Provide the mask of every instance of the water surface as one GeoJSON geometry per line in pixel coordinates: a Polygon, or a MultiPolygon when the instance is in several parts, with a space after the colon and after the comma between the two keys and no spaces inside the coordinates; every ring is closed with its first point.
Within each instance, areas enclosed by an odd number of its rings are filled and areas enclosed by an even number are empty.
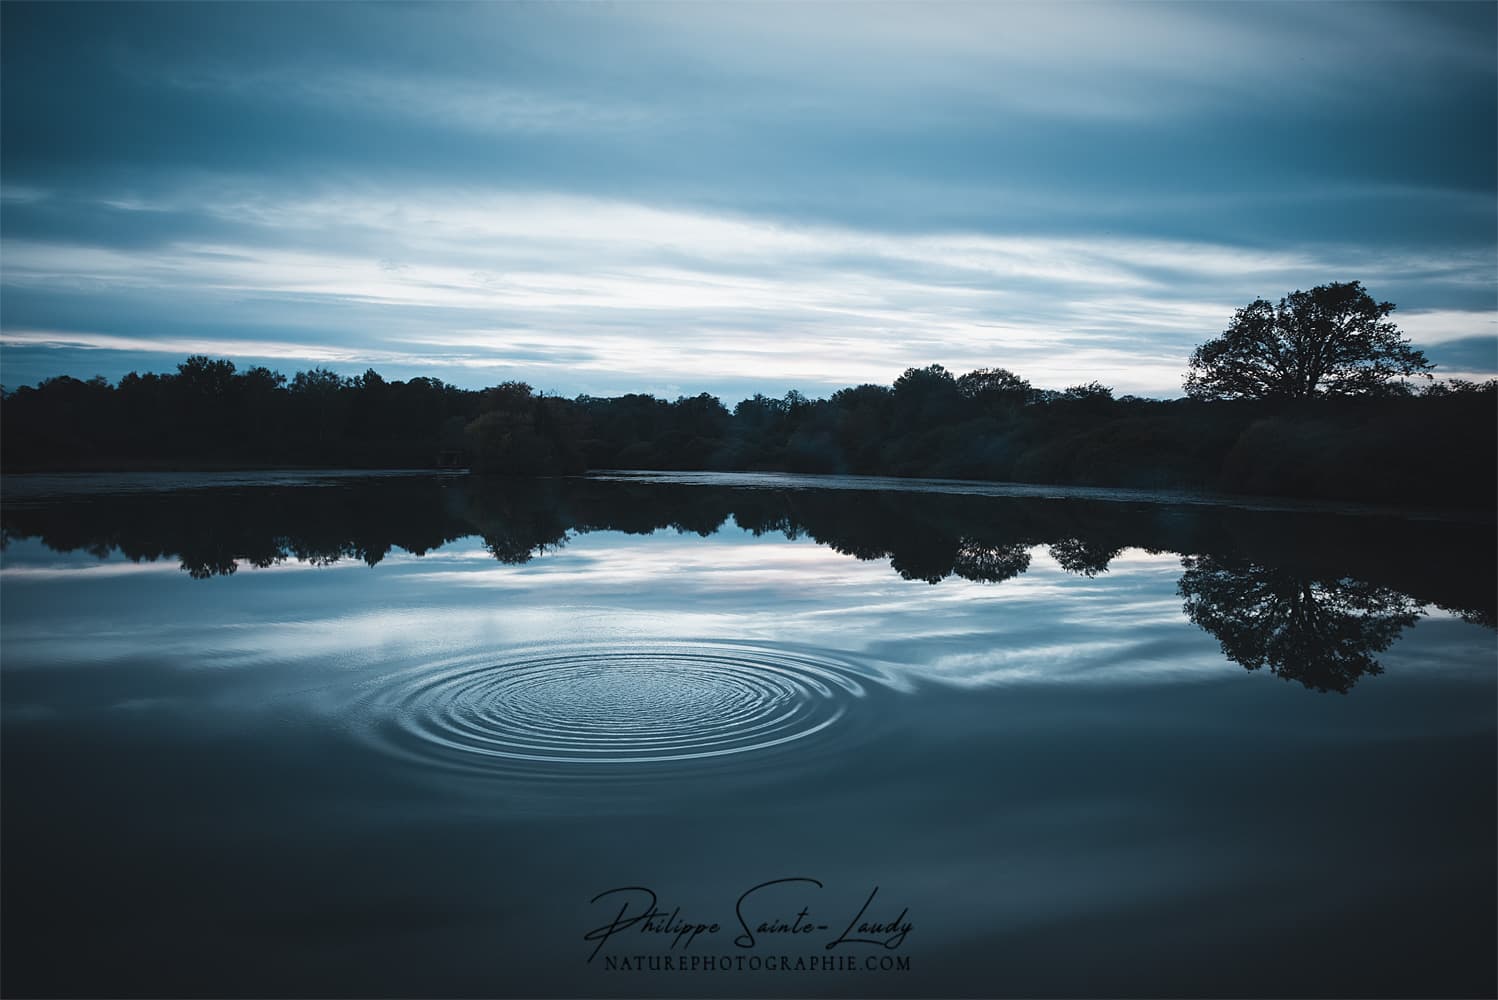
{"type": "Polygon", "coordinates": [[[457,476],[236,475],[8,477],[0,574],[3,657],[5,987],[14,994],[467,995],[1487,995],[1495,990],[1494,527],[1490,519],[1187,496],[778,476],[640,475],[502,483],[457,476]],[[584,940],[642,893],[597,894],[626,885],[654,889],[665,913],[723,925],[690,941],[635,930],[584,940]],[[624,970],[623,957],[848,957],[843,970],[624,970]],[[809,935],[767,932],[743,948],[735,903],[751,887],[782,878],[740,906],[753,926],[808,913],[809,935]],[[909,932],[826,948],[878,887],[867,915],[909,932]],[[907,967],[865,969],[867,958],[905,958],[907,967]]]}

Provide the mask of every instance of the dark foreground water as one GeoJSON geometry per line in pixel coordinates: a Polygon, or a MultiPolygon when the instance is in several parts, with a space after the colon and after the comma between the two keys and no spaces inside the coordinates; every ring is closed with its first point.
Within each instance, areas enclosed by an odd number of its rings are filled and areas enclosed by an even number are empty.
{"type": "Polygon", "coordinates": [[[3,982],[5,994],[505,996],[1493,995],[1495,984],[1495,533],[1491,521],[1217,503],[1181,497],[766,476],[650,476],[490,484],[462,477],[240,476],[8,477],[3,504],[3,982]]]}

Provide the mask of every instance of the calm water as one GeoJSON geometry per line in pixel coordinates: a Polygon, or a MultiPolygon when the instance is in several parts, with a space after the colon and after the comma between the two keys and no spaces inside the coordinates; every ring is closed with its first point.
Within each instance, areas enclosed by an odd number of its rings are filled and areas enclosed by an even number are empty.
{"type": "Polygon", "coordinates": [[[457,476],[222,476],[8,477],[2,513],[4,980],[7,994],[750,995],[1491,995],[1495,990],[1495,759],[1494,526],[1490,521],[1152,495],[764,476],[650,476],[492,484],[457,476]]]}

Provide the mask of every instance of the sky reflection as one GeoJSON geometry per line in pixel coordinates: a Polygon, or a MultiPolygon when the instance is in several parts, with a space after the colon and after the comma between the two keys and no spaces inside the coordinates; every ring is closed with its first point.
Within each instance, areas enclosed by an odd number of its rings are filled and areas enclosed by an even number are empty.
{"type": "MultiPolygon", "coordinates": [[[[950,578],[938,585],[898,577],[883,560],[859,561],[805,538],[794,541],[728,526],[706,538],[667,530],[644,536],[602,531],[573,535],[565,545],[523,565],[499,565],[476,538],[419,556],[394,552],[373,569],[352,558],[328,564],[294,560],[208,582],[190,581],[172,562],[86,561],[60,556],[33,542],[9,545],[0,572],[7,608],[6,653],[23,663],[33,651],[74,663],[114,661],[172,653],[207,667],[308,663],[341,667],[367,656],[390,660],[485,648],[622,640],[728,639],[832,650],[878,665],[904,688],[927,683],[974,687],[1035,683],[1154,683],[1235,679],[1215,641],[1187,620],[1177,588],[1183,569],[1179,555],[1126,549],[1096,578],[1065,571],[1042,545],[1030,547],[1028,570],[999,584],[950,578]],[[89,628],[77,629],[78,606],[53,600],[60,586],[86,605],[89,628]]],[[[1479,646],[1485,631],[1425,605],[1420,627],[1408,630],[1388,655],[1430,668],[1453,666],[1425,636],[1470,631],[1479,646]]]]}

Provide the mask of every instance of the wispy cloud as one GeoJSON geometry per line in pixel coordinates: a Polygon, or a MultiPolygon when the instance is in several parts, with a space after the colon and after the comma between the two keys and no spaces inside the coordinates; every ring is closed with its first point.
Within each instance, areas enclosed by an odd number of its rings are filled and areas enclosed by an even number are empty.
{"type": "Polygon", "coordinates": [[[189,351],[356,369],[372,364],[478,386],[502,374],[557,391],[815,392],[862,380],[887,382],[910,364],[1005,365],[1046,386],[1098,378],[1125,392],[1174,395],[1190,348],[1221,330],[1239,305],[1331,280],[1363,279],[1423,346],[1489,336],[1498,307],[1495,17],[1488,8],[1327,5],[876,5],[620,5],[616,6],[174,5],[121,8],[16,8],[3,35],[0,352],[9,386],[58,372],[115,374],[189,351]]]}
{"type": "MultiPolygon", "coordinates": [[[[959,369],[1002,363],[1052,386],[1100,378],[1133,393],[1172,394],[1191,346],[1221,330],[1237,304],[1259,294],[1355,273],[1376,281],[1399,263],[1356,249],[1271,251],[1157,238],[1008,236],[953,232],[911,236],[825,225],[786,226],[748,218],[660,208],[619,201],[477,192],[405,191],[282,202],[266,196],[137,205],[132,211],[170,211],[215,218],[227,227],[252,226],[261,237],[251,243],[173,241],[148,256],[105,247],[25,240],[7,240],[5,284],[10,290],[109,299],[129,292],[203,313],[237,313],[246,327],[263,321],[266,301],[311,300],[323,304],[330,326],[316,342],[272,335],[252,337],[23,328],[0,331],[0,342],[13,346],[69,345],[99,350],[205,353],[346,365],[427,364],[453,369],[512,367],[544,386],[581,391],[598,379],[677,382],[707,387],[726,373],[752,373],[777,392],[808,379],[812,387],[890,380],[907,366],[938,361],[959,369]]],[[[1492,316],[1448,310],[1416,325],[1441,337],[1464,317],[1491,326],[1492,316]]],[[[1443,274],[1476,276],[1482,263],[1466,253],[1423,261],[1443,274]]]]}

